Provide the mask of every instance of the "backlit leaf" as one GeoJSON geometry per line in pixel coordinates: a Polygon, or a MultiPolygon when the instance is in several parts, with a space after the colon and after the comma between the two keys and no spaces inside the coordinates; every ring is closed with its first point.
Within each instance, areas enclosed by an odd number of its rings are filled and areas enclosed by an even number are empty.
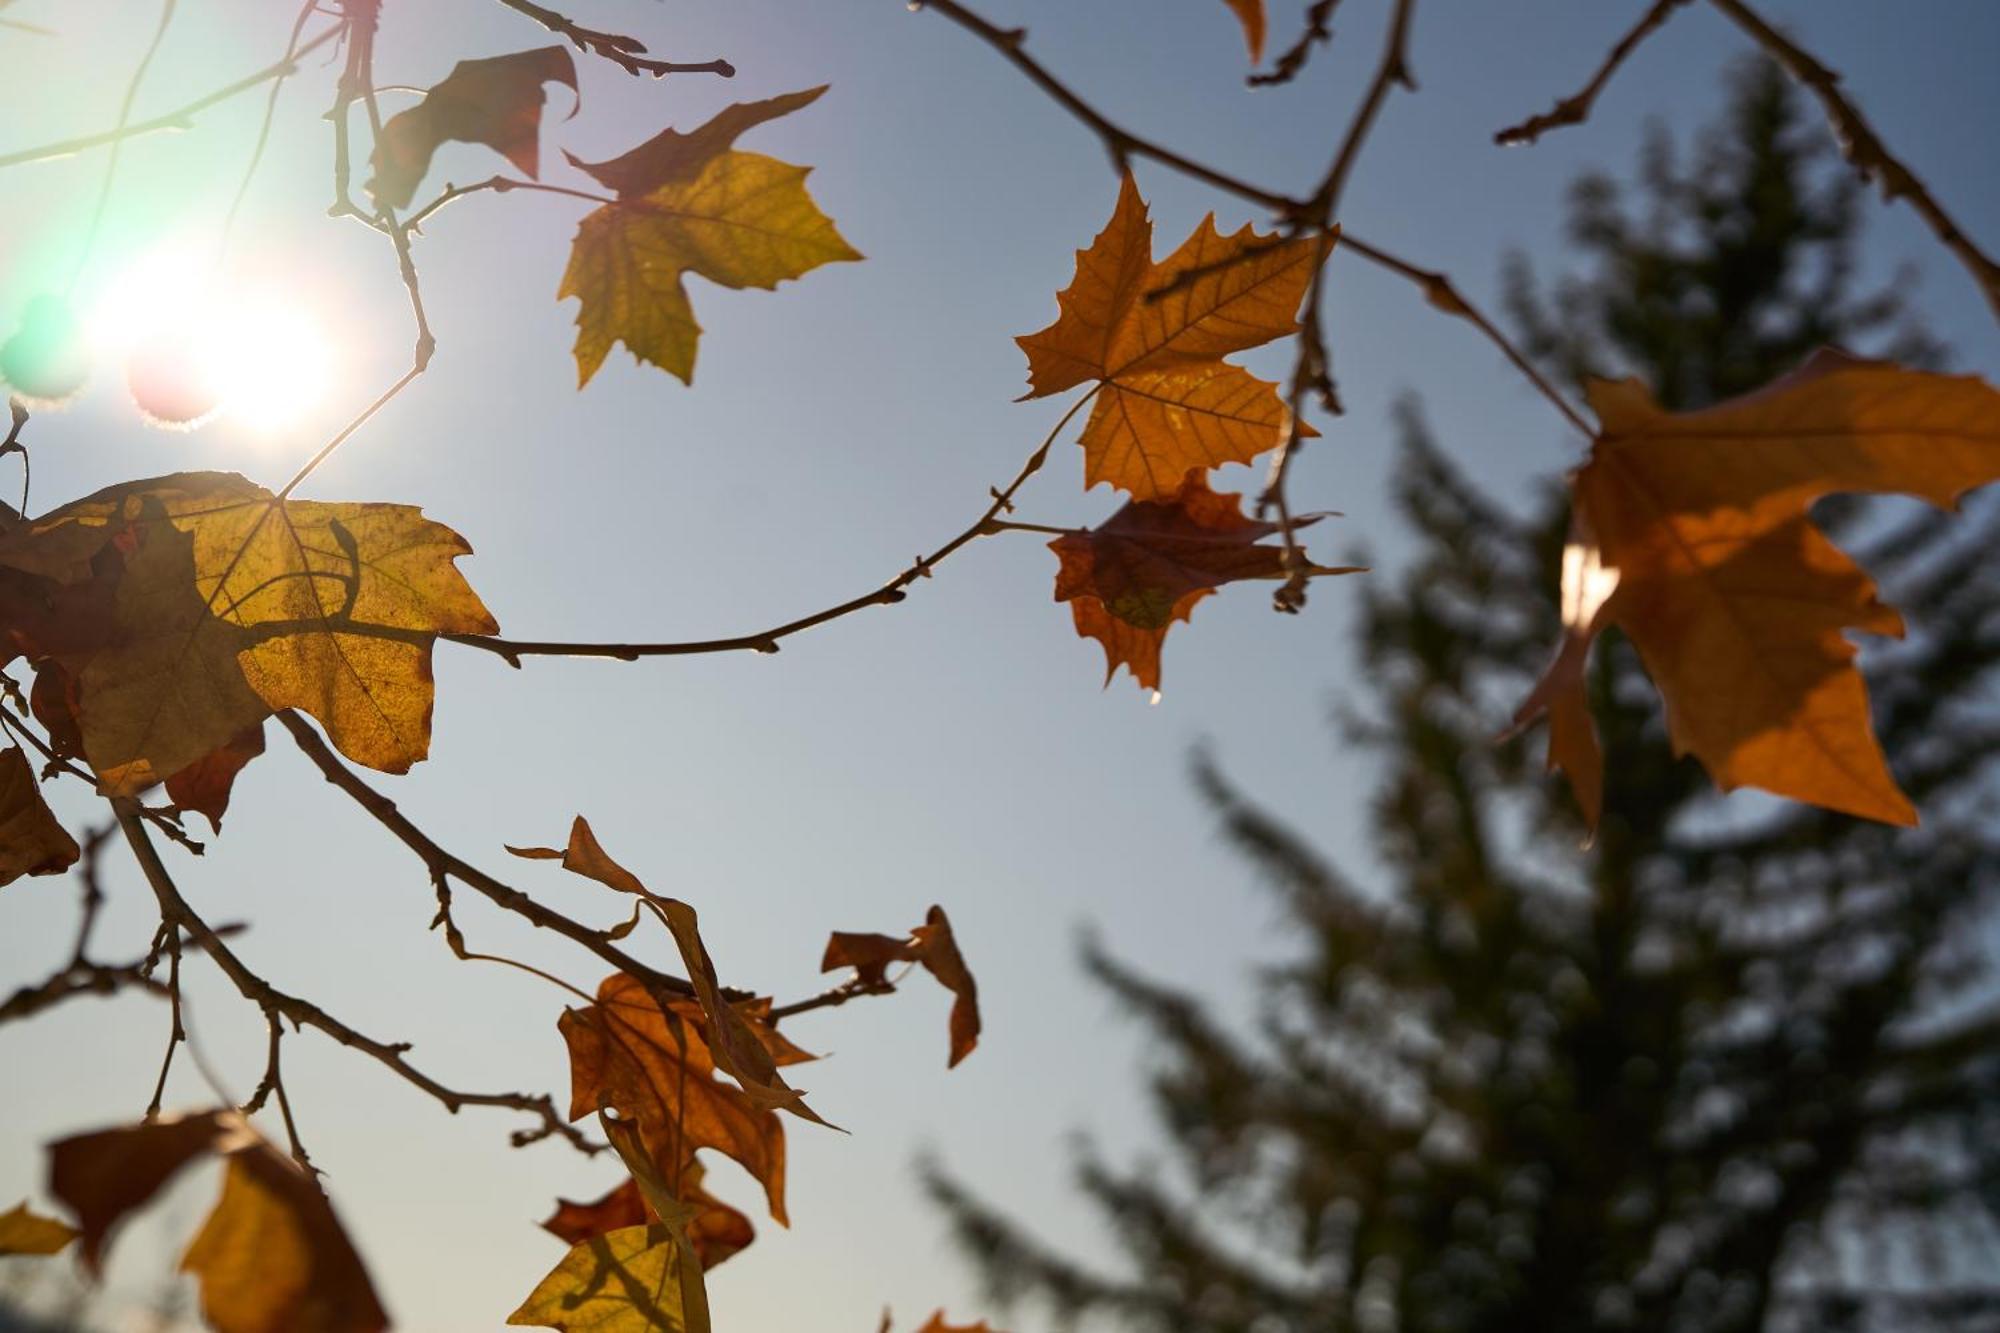
{"type": "Polygon", "coordinates": [[[1867,818],[1914,825],[1917,815],[1890,775],[1873,731],[1849,629],[1900,636],[1901,616],[1877,598],[1874,584],[1806,516],[1812,501],[1835,492],[1897,492],[1950,508],[1965,491],[2000,477],[2000,394],[1976,377],[1928,374],[1822,351],[1802,369],[1755,393],[1694,413],[1668,413],[1635,381],[1593,383],[1590,394],[1602,427],[1590,458],[1573,480],[1578,529],[1565,563],[1566,642],[1522,711],[1520,721],[1553,711],[1552,760],[1567,769],[1586,813],[1595,813],[1601,765],[1583,697],[1583,667],[1589,644],[1604,627],[1616,625],[1630,637],[1665,701],[1669,733],[1677,752],[1695,754],[1723,790],[1749,786],[1867,818]]]}
{"type": "Polygon", "coordinates": [[[1224,0],[1242,27],[1251,63],[1255,64],[1261,60],[1266,33],[1266,16],[1264,0],[1224,0]]]}
{"type": "Polygon", "coordinates": [[[61,874],[77,861],[81,850],[51,811],[41,793],[37,777],[24,752],[16,747],[0,752],[0,886],[26,875],[61,874]]]}
{"type": "Polygon", "coordinates": [[[220,1199],[186,1252],[181,1266],[200,1280],[202,1313],[216,1333],[377,1333],[389,1324],[362,1263],[317,1184],[303,1170],[266,1144],[259,1142],[228,1155],[220,1199]]]}
{"type": "MultiPolygon", "coordinates": [[[[1078,635],[1099,639],[1107,655],[1107,684],[1119,666],[1126,666],[1143,689],[1159,688],[1161,647],[1172,622],[1188,620],[1193,605],[1215,588],[1242,579],[1281,579],[1287,575],[1282,547],[1259,543],[1279,531],[1278,525],[1250,518],[1241,512],[1239,494],[1211,492],[1201,470],[1190,470],[1177,490],[1156,500],[1133,500],[1096,529],[1064,535],[1048,543],[1061,562],[1055,585],[1055,600],[1070,603],[1078,635]]],[[[1308,565],[1305,572],[1314,576],[1357,572],[1356,568],[1308,565]]],[[[1310,515],[1295,528],[1317,520],[1310,515]]]]}
{"type": "Polygon", "coordinates": [[[484,144],[496,150],[530,178],[538,177],[538,139],[547,82],[559,82],[576,92],[577,79],[572,56],[564,47],[552,46],[490,58],[460,61],[444,80],[430,88],[420,103],[391,117],[383,127],[370,161],[375,173],[364,186],[380,207],[401,208],[409,205],[440,144],[453,140],[484,144]]]}
{"type": "Polygon", "coordinates": [[[646,194],[597,209],[582,219],[557,299],[579,298],[575,352],[581,386],[592,378],[614,344],[621,342],[642,362],[650,362],[691,384],[699,331],[683,282],[689,272],[728,288],[770,288],[826,263],[861,259],[812,200],[803,183],[810,169],[731,149],[710,158],[694,176],[671,180],[646,194]]]}
{"type": "Polygon", "coordinates": [[[1125,176],[1111,221],[1089,248],[1078,252],[1075,278],[1058,296],[1059,317],[1049,328],[1016,339],[1029,359],[1031,399],[1096,381],[1097,401],[1081,438],[1088,487],[1106,481],[1142,500],[1171,494],[1189,470],[1248,460],[1278,444],[1289,425],[1289,411],[1273,386],[1220,358],[1296,332],[1299,304],[1334,238],[1261,236],[1249,225],[1225,237],[1208,217],[1179,249],[1158,265],[1151,259],[1151,222],[1134,180],[1125,176]]]}
{"type": "Polygon", "coordinates": [[[871,985],[884,984],[889,963],[901,961],[918,963],[955,996],[949,1020],[949,1067],[954,1067],[975,1048],[981,1028],[976,983],[959,950],[948,917],[940,906],[932,905],[924,922],[903,939],[874,933],[834,932],[829,938],[821,963],[821,972],[853,967],[860,982],[871,985]]]}
{"type": "Polygon", "coordinates": [[[409,506],[284,500],[234,474],[190,473],[116,486],[62,508],[0,538],[0,564],[70,583],[67,594],[83,597],[102,586],[105,611],[61,625],[69,639],[43,646],[78,678],[76,713],[86,754],[109,794],[131,794],[213,754],[277,708],[297,708],[319,719],[336,747],[359,764],[402,773],[428,752],[432,700],[431,647],[439,632],[491,633],[498,627],[452,563],[471,549],[458,535],[409,506]]]}
{"type": "Polygon", "coordinates": [[[627,1227],[578,1243],[508,1319],[509,1326],[547,1327],[570,1333],[685,1333],[689,1329],[682,1303],[679,1273],[683,1251],[668,1227],[656,1224],[627,1227]]]}

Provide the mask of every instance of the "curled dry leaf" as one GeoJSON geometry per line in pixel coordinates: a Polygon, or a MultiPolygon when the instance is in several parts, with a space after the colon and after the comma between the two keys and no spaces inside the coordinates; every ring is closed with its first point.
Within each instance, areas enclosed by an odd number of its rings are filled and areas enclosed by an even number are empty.
{"type": "Polygon", "coordinates": [[[9,646],[38,664],[52,659],[74,680],[47,693],[72,711],[78,739],[106,794],[129,795],[230,748],[277,708],[296,708],[320,720],[335,746],[357,763],[399,773],[427,755],[433,695],[431,648],[438,633],[493,633],[498,627],[453,563],[471,550],[461,537],[409,506],[284,500],[234,474],[188,473],[111,487],[0,536],[0,566],[41,583],[42,601],[33,614],[0,600],[9,646]]]}
{"type": "Polygon", "coordinates": [[[931,906],[924,924],[914,928],[905,939],[874,933],[832,932],[822,958],[821,972],[852,967],[863,985],[883,985],[889,964],[900,961],[919,963],[955,996],[949,1020],[949,1067],[954,1067],[975,1048],[981,1028],[976,982],[959,951],[948,917],[940,906],[931,906]]]}
{"type": "Polygon", "coordinates": [[[737,1080],[748,1097],[759,1105],[786,1110],[817,1123],[826,1124],[803,1100],[803,1094],[785,1083],[767,1040],[740,1008],[723,995],[714,964],[700,935],[696,911],[685,903],[650,892],[636,876],[612,859],[597,840],[585,819],[579,815],[573,821],[569,844],[563,852],[541,847],[507,848],[513,854],[531,859],[559,859],[566,869],[624,892],[635,894],[655,910],[675,941],[706,1023],[706,1035],[717,1067],[737,1080]]]}
{"type": "Polygon", "coordinates": [[[1924,373],[1828,351],[1763,390],[1701,411],[1667,413],[1637,381],[1595,382],[1589,391],[1601,428],[1589,460],[1573,479],[1575,531],[1565,562],[1565,642],[1516,720],[1552,713],[1551,763],[1566,769],[1586,814],[1595,819],[1602,763],[1589,721],[1583,674],[1589,645],[1604,628],[1616,625],[1632,640],[1665,702],[1669,733],[1677,752],[1696,755],[1724,791],[1746,785],[1866,818],[1913,825],[1917,814],[1890,774],[1872,729],[1866,692],[1846,630],[1901,635],[1902,617],[1877,598],[1874,584],[1807,516],[1812,501],[1836,492],[1895,492],[1949,508],[1967,491],[2000,477],[2000,393],[1975,377],[1924,373]]]}
{"type": "Polygon", "coordinates": [[[15,747],[0,752],[0,886],[26,875],[61,874],[77,861],[81,850],[51,811],[41,793],[38,780],[23,751],[15,747]]]}
{"type": "Polygon", "coordinates": [[[438,148],[448,140],[489,145],[530,178],[538,177],[540,123],[546,96],[543,84],[556,81],[576,92],[578,85],[573,59],[565,47],[551,46],[502,56],[458,62],[444,80],[430,88],[420,103],[391,117],[383,126],[370,162],[374,173],[364,186],[380,207],[403,208],[410,204],[438,148]]]}
{"type": "Polygon", "coordinates": [[[619,341],[640,361],[655,364],[691,385],[700,330],[682,280],[690,272],[726,288],[770,288],[827,263],[862,259],[814,202],[803,184],[810,169],[731,149],[709,158],[696,173],[671,179],[647,193],[604,206],[582,218],[557,298],[579,298],[575,349],[580,388],[590,380],[619,341]]]}
{"type": "Polygon", "coordinates": [[[187,1251],[182,1266],[199,1278],[204,1315],[217,1333],[381,1333],[389,1324],[362,1263],[314,1178],[264,1141],[235,1111],[217,1111],[170,1117],[65,1139],[49,1147],[49,1190],[78,1217],[83,1263],[94,1274],[101,1274],[104,1250],[124,1217],[151,1201],[162,1187],[188,1165],[211,1156],[222,1159],[226,1167],[222,1195],[187,1251]]]}
{"type": "MultiPolygon", "coordinates": [[[[1165,635],[1174,622],[1189,620],[1193,606],[1217,586],[1244,579],[1282,579],[1288,575],[1283,548],[1259,543],[1280,530],[1277,525],[1244,516],[1239,494],[1212,492],[1201,470],[1189,470],[1178,489],[1155,500],[1130,501],[1097,529],[1063,535],[1048,544],[1061,561],[1055,584],[1055,601],[1070,603],[1078,635],[1098,639],[1107,654],[1106,684],[1122,664],[1144,690],[1160,687],[1160,657],[1165,635]]],[[[1335,575],[1358,572],[1358,568],[1306,565],[1308,575],[1335,575]]],[[[1296,528],[1318,520],[1316,514],[1294,523],[1296,528]]]]}
{"type": "Polygon", "coordinates": [[[81,1233],[62,1221],[33,1213],[24,1201],[0,1216],[0,1257],[55,1254],[65,1247],[81,1233]]]}
{"type": "MultiPolygon", "coordinates": [[[[577,1119],[603,1109],[615,1110],[636,1124],[654,1160],[667,1172],[702,1148],[711,1148],[737,1161],[764,1186],[771,1216],[784,1224],[785,1143],[783,1125],[773,1109],[719,1079],[703,1010],[691,1000],[664,1010],[639,981],[616,973],[602,982],[595,1005],[565,1011],[558,1025],[570,1054],[572,1087],[570,1118],[577,1119]]],[[[770,1033],[766,1046],[774,1061],[788,1064],[811,1058],[778,1038],[753,1012],[744,1019],[757,1031],[770,1033]]]]}
{"type": "Polygon", "coordinates": [[[1235,16],[1242,28],[1250,60],[1253,65],[1261,61],[1265,41],[1267,21],[1264,0],[1223,0],[1235,16]]]}
{"type": "Polygon", "coordinates": [[[1096,381],[1095,401],[1082,437],[1087,487],[1106,481],[1142,500],[1174,493],[1189,470],[1247,461],[1279,444],[1289,423],[1289,412],[1273,385],[1220,358],[1296,332],[1298,309],[1313,275],[1333,244],[1333,236],[1286,239],[1245,227],[1229,237],[1218,232],[1211,214],[1167,260],[1156,264],[1151,258],[1152,226],[1146,205],[1128,173],[1109,224],[1078,257],[1075,278],[1058,296],[1059,317],[1050,327],[1016,339],[1029,359],[1031,399],[1096,381]]]}

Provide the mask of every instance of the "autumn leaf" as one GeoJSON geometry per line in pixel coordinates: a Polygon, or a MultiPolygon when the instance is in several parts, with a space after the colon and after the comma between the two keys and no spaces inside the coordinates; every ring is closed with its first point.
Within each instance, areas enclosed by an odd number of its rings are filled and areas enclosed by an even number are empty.
{"type": "Polygon", "coordinates": [[[218,834],[236,777],[245,766],[265,751],[263,726],[260,722],[248,728],[214,751],[166,778],[165,787],[168,797],[179,811],[204,814],[218,834]]]}
{"type": "Polygon", "coordinates": [[[227,1112],[209,1112],[197,1115],[160,1117],[137,1125],[119,1127],[64,1139],[48,1146],[49,1190],[76,1217],[81,1237],[80,1252],[84,1265],[94,1274],[101,1272],[102,1256],[116,1230],[129,1213],[145,1205],[170,1180],[189,1164],[213,1151],[232,1135],[233,1127],[227,1112]]]}
{"type": "Polygon", "coordinates": [[[371,161],[375,174],[364,185],[379,207],[402,208],[409,205],[439,146],[450,140],[478,143],[494,148],[531,179],[538,176],[538,142],[546,82],[557,82],[577,91],[577,78],[571,54],[559,45],[490,58],[459,61],[444,80],[429,89],[420,103],[397,114],[382,126],[371,161]]]}
{"type": "Polygon", "coordinates": [[[117,1226],[188,1165],[212,1155],[226,1163],[222,1196],[187,1251],[181,1266],[199,1278],[204,1315],[218,1333],[380,1333],[389,1323],[359,1258],[315,1180],[267,1143],[234,1111],[218,1110],[163,1118],[64,1139],[49,1146],[49,1189],[78,1217],[83,1262],[93,1275],[101,1275],[103,1252],[117,1226]]]}
{"type": "Polygon", "coordinates": [[[667,183],[696,175],[713,157],[731,148],[738,137],[754,127],[807,107],[827,91],[826,85],[770,98],[730,106],[694,130],[683,133],[669,128],[624,154],[600,163],[586,162],[567,152],[568,161],[623,197],[645,195],[667,183]]]}
{"type": "Polygon", "coordinates": [[[278,708],[296,708],[316,717],[348,758],[386,772],[403,772],[428,753],[432,698],[431,648],[438,633],[491,633],[498,627],[453,563],[471,550],[461,537],[409,506],[284,500],[234,474],[190,473],[114,486],[0,537],[0,565],[51,579],[79,596],[102,584],[109,593],[88,630],[44,647],[78,678],[76,713],[85,752],[108,794],[130,794],[203,760],[278,708]]]}
{"type": "Polygon", "coordinates": [[[80,848],[56,818],[42,796],[37,778],[23,751],[15,747],[0,752],[0,886],[26,875],[61,874],[79,859],[80,848]]]}
{"type": "Polygon", "coordinates": [[[24,1201],[7,1212],[0,1214],[0,1257],[55,1254],[68,1245],[80,1232],[62,1221],[33,1213],[24,1201]]]}
{"type": "Polygon", "coordinates": [[[1296,332],[1298,308],[1314,273],[1333,243],[1332,236],[1285,239],[1246,227],[1224,237],[1210,215],[1178,250],[1157,265],[1151,258],[1152,224],[1131,175],[1124,177],[1112,220],[1088,249],[1078,252],[1074,281],[1058,295],[1059,317],[1052,326],[1016,339],[1029,359],[1031,399],[1096,381],[1093,409],[1082,435],[1087,487],[1106,481],[1142,500],[1173,493],[1189,470],[1248,461],[1281,441],[1290,415],[1275,386],[1220,358],[1296,332]]]}
{"type": "MultiPolygon", "coordinates": [[[[602,982],[595,1005],[565,1011],[558,1025],[571,1057],[571,1120],[608,1107],[635,1121],[655,1158],[664,1165],[685,1161],[698,1149],[711,1148],[733,1158],[764,1186],[771,1216],[784,1225],[785,1145],[783,1125],[773,1110],[718,1079],[702,1010],[691,1000],[664,1012],[639,981],[616,973],[602,982]]],[[[787,1046],[773,1050],[772,1059],[791,1064],[808,1057],[787,1046]]]]}
{"type": "Polygon", "coordinates": [[[835,932],[830,935],[821,963],[822,972],[852,967],[862,985],[885,985],[888,964],[899,961],[917,962],[955,996],[949,1020],[949,1067],[955,1067],[976,1045],[981,1028],[976,983],[959,950],[948,917],[940,906],[932,905],[923,924],[914,928],[906,939],[873,933],[835,932]]]}
{"type": "Polygon", "coordinates": [[[569,1333],[686,1333],[690,1328],[682,1302],[680,1267],[684,1261],[682,1249],[668,1226],[656,1224],[625,1227],[578,1243],[508,1319],[508,1325],[552,1328],[569,1333]]]}
{"type": "Polygon", "coordinates": [[[716,1066],[736,1079],[751,1100],[762,1106],[786,1110],[817,1123],[826,1124],[804,1101],[802,1093],[790,1087],[780,1075],[769,1044],[737,1006],[723,997],[714,964],[700,935],[697,912],[686,903],[650,892],[637,877],[613,860],[596,839],[585,818],[574,818],[568,847],[560,853],[547,847],[507,848],[513,854],[531,859],[559,859],[565,868],[624,892],[635,894],[654,909],[673,936],[707,1025],[706,1033],[716,1066]]]}
{"type": "Polygon", "coordinates": [[[691,385],[699,331],[683,278],[691,272],[727,288],[775,288],[779,281],[799,277],[822,264],[860,259],[810,197],[803,183],[810,169],[731,149],[711,157],[695,175],[671,179],[649,193],[598,208],[581,221],[557,299],[579,298],[575,350],[580,387],[590,381],[615,343],[623,342],[638,360],[655,364],[691,385]]]}
{"type": "Polygon", "coordinates": [[[1261,61],[1266,33],[1266,16],[1264,0],[1223,0],[1236,17],[1243,30],[1250,61],[1253,65],[1261,61]]]}
{"type": "MultiPolygon", "coordinates": [[[[1106,684],[1122,664],[1143,689],[1159,688],[1160,656],[1165,634],[1175,621],[1187,621],[1196,602],[1223,584],[1244,579],[1281,579],[1287,576],[1283,548],[1259,543],[1280,527],[1242,514],[1240,494],[1212,492],[1201,470],[1189,470],[1177,490],[1158,499],[1130,501],[1095,530],[1065,534],[1048,543],[1060,560],[1054,600],[1070,603],[1078,635],[1099,639],[1107,658],[1106,684]]],[[[1359,573],[1357,567],[1307,566],[1308,576],[1359,573]]],[[[1294,523],[1296,528],[1317,520],[1316,514],[1294,523]]]]}
{"type": "Polygon", "coordinates": [[[261,1140],[228,1155],[220,1199],[186,1252],[181,1266],[200,1280],[202,1313],[216,1333],[295,1333],[299,1330],[324,1330],[328,1333],[376,1333],[389,1323],[362,1263],[316,1182],[302,1169],[261,1140]]]}
{"type": "MultiPolygon", "coordinates": [[[[711,1269],[747,1247],[756,1239],[753,1225],[743,1213],[709,1194],[704,1187],[705,1172],[698,1160],[691,1160],[681,1168],[680,1198],[697,1209],[687,1231],[703,1270],[711,1269]]],[[[586,1202],[558,1199],[554,1212],[540,1226],[571,1245],[621,1228],[651,1222],[655,1216],[647,1210],[637,1181],[629,1177],[595,1201],[586,1202]]]]}
{"type": "Polygon", "coordinates": [[[2000,394],[1976,377],[1933,375],[1829,351],[1756,393],[1695,412],[1667,413],[1637,381],[1594,382],[1589,391],[1601,428],[1589,459],[1572,480],[1577,527],[1565,560],[1565,642],[1517,720],[1552,712],[1551,762],[1566,769],[1587,817],[1597,811],[1602,762],[1588,720],[1583,671],[1590,643],[1608,626],[1629,636],[1665,702],[1670,737],[1677,752],[1697,756],[1723,791],[1748,786],[1866,818],[1913,825],[1917,814],[1893,780],[1873,733],[1865,688],[1846,630],[1901,635],[1902,617],[1878,599],[1874,584],[1807,516],[1812,501],[1836,492],[1895,492],[1951,508],[1966,491],[2000,477],[2000,394]]]}

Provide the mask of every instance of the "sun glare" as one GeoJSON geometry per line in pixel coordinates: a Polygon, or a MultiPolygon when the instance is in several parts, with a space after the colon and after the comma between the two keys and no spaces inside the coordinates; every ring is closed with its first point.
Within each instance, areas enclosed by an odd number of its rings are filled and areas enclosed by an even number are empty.
{"type": "Polygon", "coordinates": [[[176,246],[160,248],[132,265],[107,287],[90,320],[94,345],[104,363],[120,366],[135,404],[151,423],[188,431],[220,418],[259,434],[283,429],[317,404],[330,385],[334,344],[309,304],[272,286],[215,283],[206,257],[176,246]]]}

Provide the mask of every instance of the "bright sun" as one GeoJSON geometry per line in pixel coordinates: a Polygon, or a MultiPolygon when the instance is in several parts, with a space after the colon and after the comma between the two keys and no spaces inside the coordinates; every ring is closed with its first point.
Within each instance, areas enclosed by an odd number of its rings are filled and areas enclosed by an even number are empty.
{"type": "Polygon", "coordinates": [[[171,428],[191,429],[224,418],[259,434],[287,427],[317,404],[330,384],[334,345],[309,305],[270,286],[216,283],[203,256],[174,247],[158,250],[135,263],[108,286],[91,319],[94,343],[107,361],[120,366],[135,403],[151,422],[171,428]]]}

